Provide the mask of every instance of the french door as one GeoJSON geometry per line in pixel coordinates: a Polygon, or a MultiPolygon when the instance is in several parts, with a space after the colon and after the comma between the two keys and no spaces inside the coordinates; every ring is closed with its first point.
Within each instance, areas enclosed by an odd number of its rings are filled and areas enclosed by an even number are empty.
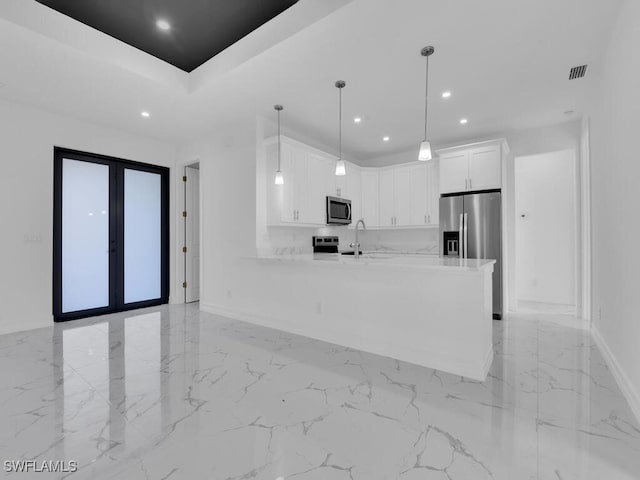
{"type": "Polygon", "coordinates": [[[169,169],[110,157],[59,148],[54,148],[54,244],[53,267],[53,313],[55,321],[62,321],[167,303],[169,290],[169,236],[168,221],[169,169]]]}

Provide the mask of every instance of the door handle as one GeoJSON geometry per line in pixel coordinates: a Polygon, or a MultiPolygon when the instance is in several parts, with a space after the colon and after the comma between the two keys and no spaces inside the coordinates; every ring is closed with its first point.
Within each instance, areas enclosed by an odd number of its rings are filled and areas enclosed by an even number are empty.
{"type": "Polygon", "coordinates": [[[468,215],[466,212],[464,215],[464,258],[468,258],[468,224],[467,226],[468,220],[468,215]]]}
{"type": "Polygon", "coordinates": [[[459,255],[462,259],[464,256],[464,215],[460,213],[459,222],[459,245],[458,247],[459,255]]]}

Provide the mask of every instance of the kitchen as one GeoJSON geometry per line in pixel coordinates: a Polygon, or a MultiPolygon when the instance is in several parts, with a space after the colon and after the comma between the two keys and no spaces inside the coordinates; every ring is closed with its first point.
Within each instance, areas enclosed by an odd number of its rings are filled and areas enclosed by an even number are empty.
{"type": "MultiPolygon", "coordinates": [[[[546,2],[446,2],[363,0],[302,0],[201,67],[186,72],[33,1],[7,0],[0,8],[3,71],[0,78],[0,132],[7,163],[3,198],[7,231],[3,238],[3,308],[0,312],[0,386],[2,445],[7,459],[46,457],[78,461],[81,478],[423,478],[636,478],[638,470],[638,361],[635,314],[638,261],[628,254],[638,233],[629,194],[637,174],[633,130],[637,93],[637,5],[630,0],[546,2]],[[58,147],[164,167],[168,175],[167,218],[168,304],[54,324],[52,312],[53,149],[58,147]],[[460,258],[474,233],[475,193],[500,190],[500,255],[460,258]],[[187,167],[199,166],[199,303],[185,303],[186,222],[197,210],[184,199],[187,167]],[[564,281],[561,315],[532,308],[555,299],[542,296],[564,281]],[[350,225],[327,224],[327,198],[350,211],[350,225]],[[545,165],[568,163],[566,181],[545,182],[545,165]],[[544,223],[558,200],[566,202],[569,217],[544,223]],[[521,263],[523,233],[533,232],[530,263],[521,263]],[[430,141],[432,160],[418,160],[423,141],[430,141]],[[434,45],[427,72],[421,48],[434,45]],[[582,77],[570,79],[572,68],[588,65],[582,77]],[[515,185],[534,185],[523,199],[515,185]],[[442,213],[441,203],[462,204],[442,213]],[[494,288],[494,273],[500,273],[500,289],[494,288]]],[[[158,44],[189,28],[155,32],[158,44]]]]}

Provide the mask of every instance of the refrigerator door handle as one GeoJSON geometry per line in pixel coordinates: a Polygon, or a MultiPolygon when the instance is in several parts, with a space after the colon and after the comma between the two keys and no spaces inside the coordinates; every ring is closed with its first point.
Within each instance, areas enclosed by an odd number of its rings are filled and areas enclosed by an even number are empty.
{"type": "Polygon", "coordinates": [[[460,214],[459,233],[458,250],[460,258],[464,258],[464,249],[465,247],[464,242],[465,244],[464,237],[464,214],[460,214]]]}
{"type": "Polygon", "coordinates": [[[464,242],[463,246],[464,250],[464,258],[468,258],[468,214],[464,213],[463,217],[464,223],[463,231],[464,235],[464,242]]]}

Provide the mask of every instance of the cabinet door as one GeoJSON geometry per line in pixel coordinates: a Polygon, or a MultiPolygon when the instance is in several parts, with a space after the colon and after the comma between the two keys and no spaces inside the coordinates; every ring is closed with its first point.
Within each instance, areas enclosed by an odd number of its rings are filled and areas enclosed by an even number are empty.
{"type": "Polygon", "coordinates": [[[448,193],[465,191],[467,188],[467,182],[469,175],[469,151],[462,151],[460,152],[450,153],[444,154],[440,156],[440,193],[448,193]]]}
{"type": "Polygon", "coordinates": [[[501,187],[501,159],[499,146],[490,146],[486,147],[472,149],[469,153],[469,166],[470,190],[481,190],[492,189],[501,187]]]}
{"type": "Polygon", "coordinates": [[[361,174],[361,196],[362,200],[361,211],[361,218],[363,218],[368,228],[369,227],[375,227],[379,226],[379,176],[377,171],[363,170],[361,174]]]}
{"type": "Polygon", "coordinates": [[[281,143],[281,168],[284,180],[284,184],[278,187],[282,189],[282,199],[280,207],[280,222],[291,223],[295,222],[296,217],[295,213],[296,207],[295,197],[296,189],[296,162],[294,156],[294,151],[293,147],[285,143],[281,143]]]}
{"type": "Polygon", "coordinates": [[[330,169],[328,162],[320,156],[311,153],[307,157],[306,188],[301,192],[302,198],[298,203],[300,212],[299,223],[303,223],[317,225],[326,225],[326,188],[329,181],[330,169]]]}
{"type": "MultiPolygon", "coordinates": [[[[426,225],[428,222],[429,211],[428,206],[428,163],[421,164],[410,167],[410,179],[411,185],[410,189],[411,195],[411,219],[410,224],[415,226],[422,225],[426,225]]],[[[429,164],[434,163],[431,160],[429,164]]]]}
{"type": "Polygon", "coordinates": [[[394,214],[395,210],[394,205],[394,171],[390,169],[379,171],[379,222],[380,226],[392,226],[395,224],[394,219],[394,214]]]}
{"type": "Polygon", "coordinates": [[[403,166],[405,167],[398,167],[393,170],[394,174],[394,182],[393,186],[394,194],[394,226],[406,226],[411,225],[411,180],[410,167],[403,166]]]}
{"type": "Polygon", "coordinates": [[[428,197],[428,204],[427,223],[430,225],[439,225],[439,205],[440,193],[439,184],[439,161],[432,161],[427,163],[428,189],[427,195],[428,197]]]}
{"type": "Polygon", "coordinates": [[[346,189],[344,197],[352,201],[352,219],[354,224],[358,219],[362,218],[362,211],[361,204],[362,206],[361,189],[361,174],[360,169],[351,163],[346,163],[346,189]]]}

